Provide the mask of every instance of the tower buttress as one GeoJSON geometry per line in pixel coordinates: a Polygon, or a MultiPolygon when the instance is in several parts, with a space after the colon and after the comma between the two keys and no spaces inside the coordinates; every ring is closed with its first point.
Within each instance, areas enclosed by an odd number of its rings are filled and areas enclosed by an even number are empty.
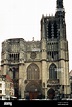
{"type": "Polygon", "coordinates": [[[47,74],[46,76],[47,72],[47,61],[46,63],[47,57],[47,50],[46,43],[47,45],[46,41],[45,28],[45,21],[44,16],[42,16],[41,23],[41,43],[42,57],[41,59],[42,63],[42,84],[43,90],[42,95],[43,93],[46,97],[47,95],[47,89],[46,91],[47,85],[46,86],[47,81],[47,74]]]}
{"type": "Polygon", "coordinates": [[[44,39],[45,39],[45,31],[44,20],[44,15],[42,15],[41,24],[41,40],[44,39]]]}

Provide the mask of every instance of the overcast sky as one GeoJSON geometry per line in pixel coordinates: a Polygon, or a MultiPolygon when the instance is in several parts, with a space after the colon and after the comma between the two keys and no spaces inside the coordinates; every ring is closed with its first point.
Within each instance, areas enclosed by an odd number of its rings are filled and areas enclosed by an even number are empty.
{"type": "MultiPolygon", "coordinates": [[[[0,51],[1,49],[1,43],[7,39],[14,38],[23,38],[27,41],[31,41],[34,36],[35,41],[36,40],[40,40],[40,21],[43,13],[45,16],[50,14],[51,15],[53,14],[54,15],[56,11],[56,0],[0,0],[0,51]]],[[[65,14],[67,34],[67,38],[69,47],[69,71],[72,70],[72,0],[64,0],[64,6],[66,14],[65,14]]],[[[1,60],[1,50],[0,52],[0,62],[1,60]]]]}

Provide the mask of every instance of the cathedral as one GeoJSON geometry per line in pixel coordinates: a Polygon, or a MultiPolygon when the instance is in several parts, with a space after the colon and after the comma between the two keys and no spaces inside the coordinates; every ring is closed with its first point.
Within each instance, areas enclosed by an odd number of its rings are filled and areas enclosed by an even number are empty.
{"type": "Polygon", "coordinates": [[[53,89],[55,93],[55,95],[60,94],[65,96],[63,97],[68,97],[70,94],[70,90],[69,71],[69,59],[68,42],[66,36],[66,30],[65,13],[65,9],[63,4],[63,0],[57,0],[56,3],[56,11],[54,16],[46,16],[42,15],[41,22],[41,37],[39,41],[35,41],[34,39],[31,41],[26,41],[22,38],[11,38],[6,40],[2,42],[1,63],[2,75],[9,75],[11,79],[12,79],[14,83],[15,95],[16,96],[19,98],[27,98],[34,99],[39,98],[37,97],[41,95],[45,98],[49,97],[48,96],[48,93],[50,89],[53,89]]]}

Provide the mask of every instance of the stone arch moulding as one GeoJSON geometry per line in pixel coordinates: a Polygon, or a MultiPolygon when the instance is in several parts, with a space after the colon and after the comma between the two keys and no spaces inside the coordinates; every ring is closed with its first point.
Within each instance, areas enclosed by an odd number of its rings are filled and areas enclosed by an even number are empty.
{"type": "Polygon", "coordinates": [[[28,83],[25,88],[25,91],[29,92],[33,92],[36,91],[41,92],[41,87],[37,82],[33,81],[32,81],[28,83]]]}

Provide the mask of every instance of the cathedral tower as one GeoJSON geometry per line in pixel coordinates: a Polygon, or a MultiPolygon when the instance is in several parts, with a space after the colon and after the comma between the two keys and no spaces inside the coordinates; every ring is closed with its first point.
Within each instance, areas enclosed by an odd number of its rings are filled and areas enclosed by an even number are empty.
{"type": "MultiPolygon", "coordinates": [[[[42,45],[45,46],[44,51],[41,52],[43,53],[47,52],[46,53],[44,56],[46,57],[44,61],[41,62],[43,63],[47,62],[45,63],[47,64],[44,70],[42,74],[46,73],[48,74],[47,83],[47,88],[45,88],[45,91],[48,87],[48,89],[53,88],[55,90],[56,90],[60,89],[60,93],[63,93],[65,97],[66,95],[67,97],[70,93],[70,89],[69,74],[69,57],[68,46],[68,42],[66,36],[66,31],[65,14],[65,10],[63,4],[63,0],[57,0],[56,5],[56,11],[55,16],[43,16],[41,20],[41,35],[42,45]],[[46,70],[47,68],[47,72],[46,70]]],[[[46,76],[47,75],[43,76],[46,77],[46,76]]],[[[45,66],[44,64],[43,65],[45,66]]]]}
{"type": "Polygon", "coordinates": [[[66,32],[65,12],[65,10],[63,4],[63,0],[57,0],[56,3],[56,11],[54,16],[46,16],[42,15],[41,22],[41,40],[39,41],[34,41],[34,39],[31,41],[26,41],[22,38],[11,38],[2,42],[1,64],[2,72],[3,70],[3,75],[7,75],[6,74],[10,76],[14,83],[15,95],[16,96],[19,98],[28,98],[32,99],[41,98],[47,98],[49,94],[49,90],[54,90],[55,94],[55,96],[60,95],[64,95],[64,97],[66,97],[70,96],[70,90],[69,71],[69,54],[67,37],[66,32]]]}

